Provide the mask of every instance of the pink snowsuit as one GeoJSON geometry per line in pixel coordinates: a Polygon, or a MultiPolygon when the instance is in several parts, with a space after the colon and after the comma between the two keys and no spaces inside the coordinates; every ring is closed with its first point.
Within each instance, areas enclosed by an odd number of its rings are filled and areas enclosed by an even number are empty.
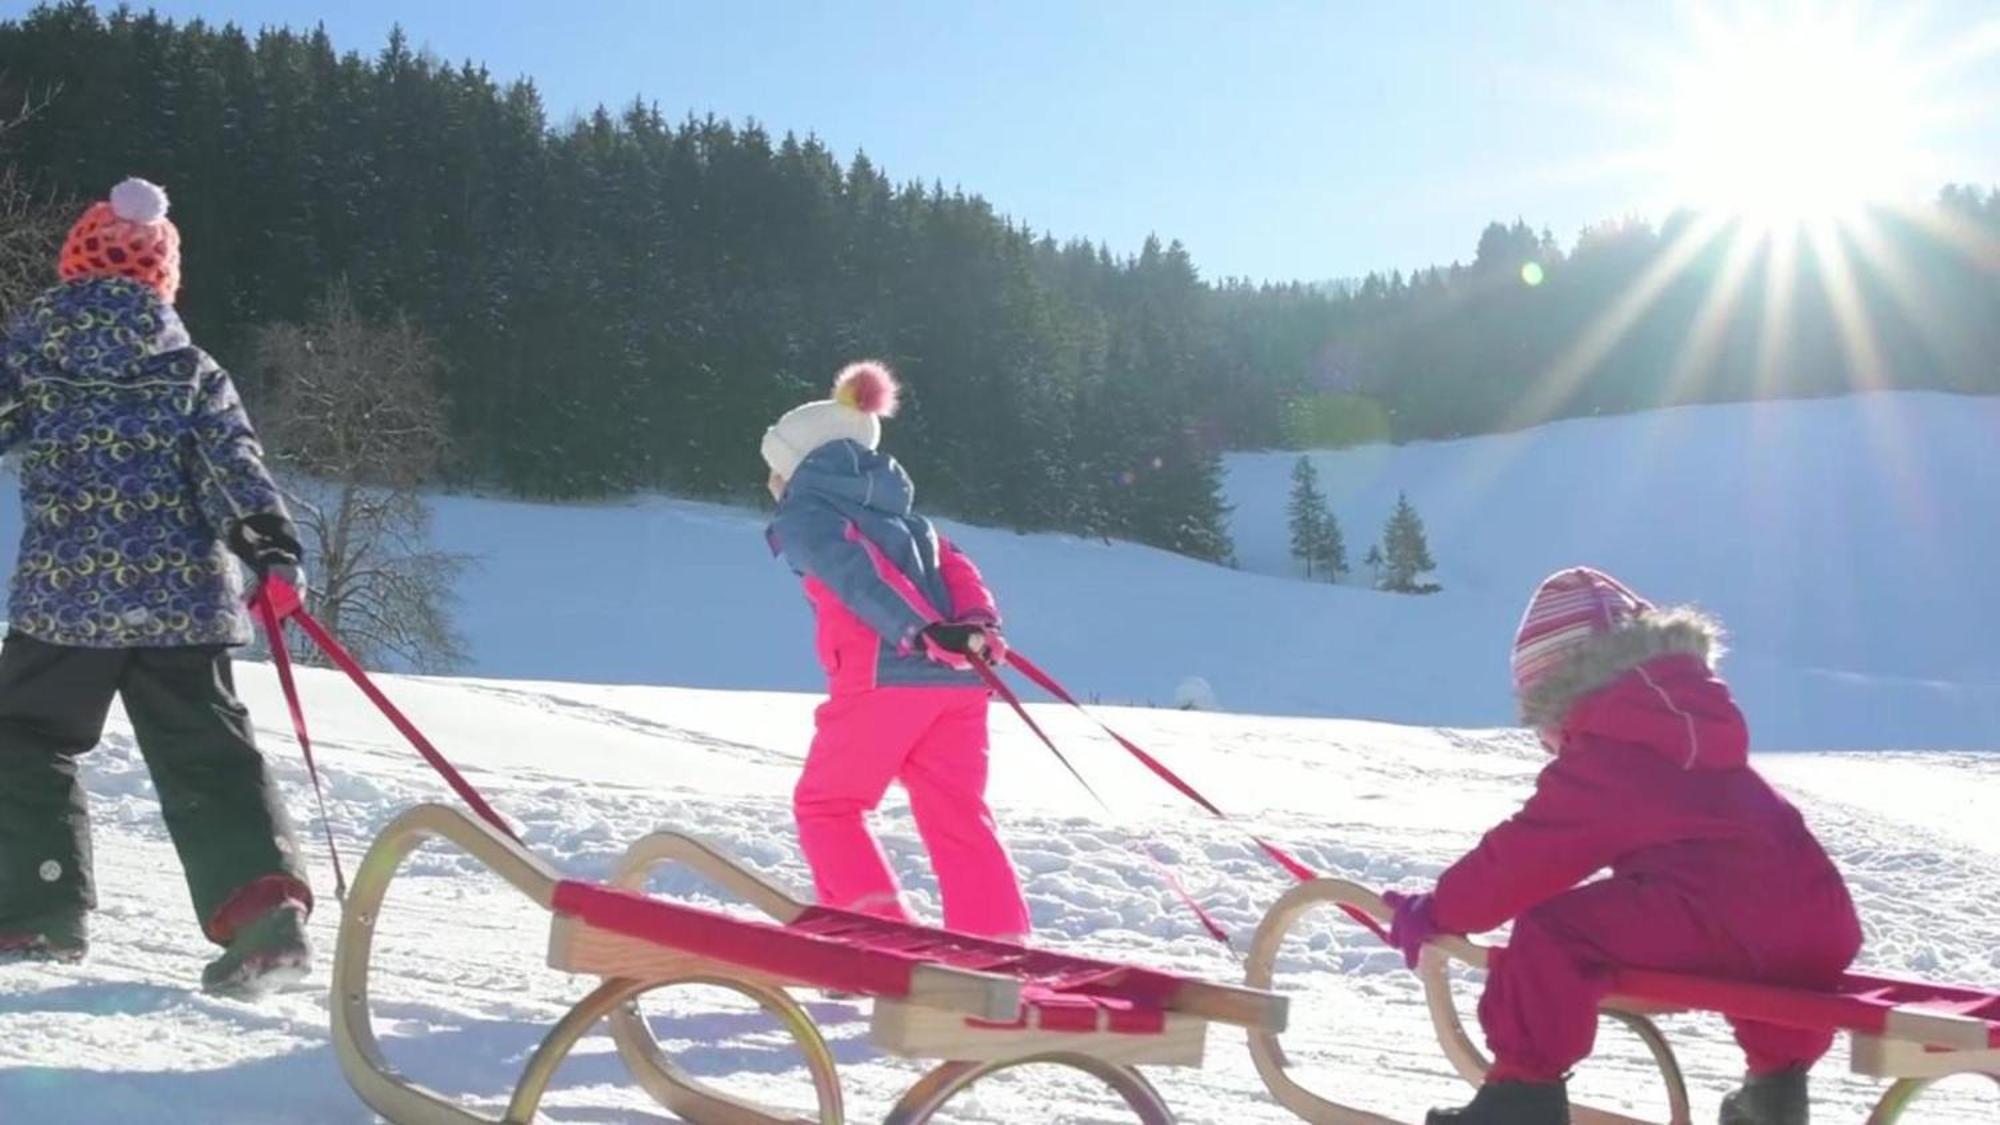
{"type": "Polygon", "coordinates": [[[815,711],[816,733],[792,799],[801,846],[812,872],[819,903],[908,921],[896,877],[865,819],[896,781],[902,782],[940,887],[946,928],[977,936],[1020,938],[1030,932],[1029,910],[984,796],[988,778],[987,688],[971,671],[951,669],[925,658],[916,631],[929,622],[949,620],[998,624],[993,598],[971,560],[908,509],[908,482],[891,458],[843,441],[807,459],[791,482],[772,528],[772,541],[801,574],[816,617],[817,651],[827,674],[830,698],[815,711]],[[857,507],[844,485],[852,479],[868,482],[857,507]]]}
{"type": "MultiPolygon", "coordinates": [[[[1795,810],[1748,765],[1748,731],[1727,687],[1694,655],[1652,658],[1576,702],[1562,725],[1562,753],[1542,771],[1529,802],[1441,876],[1431,909],[1442,932],[1478,933],[1515,919],[1510,942],[1494,956],[1478,1015],[1496,1062],[1490,1080],[1555,1082],[1591,1052],[1608,966],[1685,972],[1808,987],[1830,985],[1846,970],[1862,944],[1859,921],[1842,879],[1795,810]],[[1578,882],[1608,866],[1610,878],[1578,887],[1578,882]]],[[[1734,1030],[1754,1075],[1812,1063],[1828,1051],[1834,1036],[1734,1020],[1734,1030]]]]}

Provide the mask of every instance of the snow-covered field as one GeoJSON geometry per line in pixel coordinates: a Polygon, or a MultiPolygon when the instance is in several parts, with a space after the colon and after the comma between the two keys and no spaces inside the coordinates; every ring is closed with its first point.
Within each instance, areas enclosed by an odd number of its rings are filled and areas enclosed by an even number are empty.
{"type": "MultiPolygon", "coordinates": [[[[92,959],[82,967],[17,967],[0,974],[0,1119],[8,1122],[327,1123],[371,1120],[342,1082],[328,1043],[324,969],[303,988],[254,1005],[205,998],[192,988],[206,950],[190,917],[144,772],[122,718],[89,763],[103,896],[92,959]]],[[[811,696],[494,681],[396,680],[390,688],[548,859],[574,875],[601,877],[626,841],[658,825],[695,832],[791,886],[806,881],[790,835],[786,796],[810,726],[811,696]]],[[[1108,717],[1320,870],[1380,885],[1421,882],[1526,792],[1539,753],[1517,733],[1408,728],[1358,722],[1115,710],[1108,717]]],[[[1194,815],[1069,712],[1040,713],[1121,809],[1114,825],[1067,785],[1012,718],[997,715],[995,798],[1045,943],[1231,979],[1238,970],[1171,900],[1127,844],[1153,836],[1227,925],[1244,937],[1285,884],[1233,829],[1194,815]]],[[[1999,984],[2000,758],[1947,752],[1777,756],[1764,765],[1802,804],[1854,883],[1870,928],[1869,963],[1883,969],[1999,984]]],[[[389,1056],[416,1078],[495,1111],[541,1029],[588,986],[542,967],[543,920],[496,881],[442,849],[420,853],[385,911],[374,997],[389,1056]]],[[[1464,1097],[1433,1048],[1414,982],[1396,959],[1349,923],[1315,915],[1283,955],[1281,985],[1297,999],[1288,1047],[1312,1080],[1352,1103],[1411,1120],[1428,1104],[1464,1097]]],[[[336,676],[309,671],[304,682],[324,754],[334,828],[351,864],[375,830],[408,804],[443,793],[424,767],[336,676]]],[[[811,1097],[800,1066],[769,1025],[721,997],[689,992],[650,1004],[657,1032],[697,1074],[806,1112],[811,1097]]],[[[1214,1030],[1204,1071],[1155,1073],[1185,1122],[1285,1122],[1261,1091],[1238,1033],[1214,1030]]],[[[860,1004],[816,999],[809,1005],[834,1038],[853,1121],[878,1120],[918,1068],[871,1051],[860,1004]]],[[[554,1120],[598,1123],[672,1120],[626,1084],[607,1039],[594,1038],[566,1069],[545,1112],[554,1120]]],[[[1085,1086],[1046,1087],[1029,1072],[968,1094],[951,1121],[1120,1121],[1107,1102],[1085,1086]]],[[[1576,1083],[1580,1097],[1644,1112],[1662,1101],[1637,1065],[1637,1046],[1612,1034],[1576,1083]]],[[[1696,1095],[1697,1120],[1709,1119],[1737,1064],[1715,1020],[1672,1019],[1696,1095]]],[[[247,666],[243,687],[300,816],[311,804],[269,669],[247,666]]],[[[906,809],[895,797],[879,820],[919,907],[935,918],[935,898],[906,809]]],[[[1961,1080],[1943,1087],[1918,1121],[1991,1121],[2000,1103],[1992,1084],[1961,1080]]],[[[1820,1069],[1821,1121],[1858,1120],[1873,1088],[1844,1074],[1838,1053],[1820,1069]]],[[[706,902],[703,886],[669,876],[656,890],[706,902]]],[[[330,907],[314,923],[324,956],[333,939],[330,907]]],[[[308,834],[319,887],[331,886],[321,847],[308,834]]]]}

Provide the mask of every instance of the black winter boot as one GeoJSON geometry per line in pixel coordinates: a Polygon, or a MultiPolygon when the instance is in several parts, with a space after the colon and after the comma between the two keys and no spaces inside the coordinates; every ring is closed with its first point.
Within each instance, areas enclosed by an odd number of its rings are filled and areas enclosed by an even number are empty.
{"type": "Polygon", "coordinates": [[[310,970],[311,953],[305,930],[306,910],[302,904],[288,901],[253,920],[236,934],[223,953],[203,970],[203,989],[209,993],[251,999],[301,981],[310,970]]]}
{"type": "Polygon", "coordinates": [[[1569,1125],[1569,1109],[1565,1084],[1560,1082],[1547,1084],[1503,1081],[1490,1081],[1481,1086],[1470,1104],[1456,1109],[1437,1109],[1430,1111],[1426,1118],[1427,1125],[1569,1125]]]}
{"type": "Polygon", "coordinates": [[[1794,1067],[1776,1073],[1760,1076],[1747,1076],[1742,1086],[1724,1097],[1719,1118],[1721,1125],[1809,1125],[1808,1069],[1804,1067],[1794,1067]]]}
{"type": "Polygon", "coordinates": [[[84,914],[65,912],[17,924],[10,924],[0,931],[0,964],[22,962],[46,962],[75,963],[84,960],[88,948],[86,923],[84,914]]]}

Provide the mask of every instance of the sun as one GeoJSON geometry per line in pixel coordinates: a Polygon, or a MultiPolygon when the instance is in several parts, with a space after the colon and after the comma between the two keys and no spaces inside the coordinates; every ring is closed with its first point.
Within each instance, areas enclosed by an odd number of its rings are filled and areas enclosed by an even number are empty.
{"type": "Polygon", "coordinates": [[[1663,157],[1674,205],[1739,219],[1759,228],[1795,228],[1850,219],[1868,204],[1902,198],[1925,163],[1919,145],[1924,109],[1919,68],[1899,56],[1894,36],[1839,15],[1794,12],[1783,20],[1752,13],[1730,22],[1707,16],[1696,29],[1698,49],[1674,71],[1670,101],[1670,134],[1663,157]]]}
{"type": "MultiPolygon", "coordinates": [[[[1855,389],[1890,386],[1872,294],[1879,289],[1911,324],[1925,324],[1931,298],[1906,257],[1911,241],[1890,231],[1920,229],[1937,244],[1981,262],[1996,253],[1990,236],[1937,211],[1935,192],[1967,174],[1984,183],[2000,104],[1993,63],[2000,59],[2000,16],[1939,25],[1933,5],[1879,0],[1737,0],[1734,9],[1717,8],[1731,0],[1679,0],[1670,9],[1671,32],[1643,22],[1631,37],[1605,39],[1605,72],[1576,74],[1566,84],[1579,109],[1608,123],[1620,143],[1534,177],[1539,185],[1604,177],[1635,201],[1629,217],[1654,224],[1661,240],[1651,259],[1578,330],[1514,407],[1509,422],[1525,426],[1546,418],[1605,366],[1632,331],[1695,270],[1709,278],[1663,388],[1662,401],[1692,401],[1719,369],[1722,348],[1751,348],[1755,394],[1773,393],[1792,373],[1792,342],[1801,330],[1832,331],[1855,389]],[[1752,331],[1738,331],[1746,311],[1759,318],[1752,331]]],[[[1521,279],[1534,288],[1541,270],[1521,279]]]]}

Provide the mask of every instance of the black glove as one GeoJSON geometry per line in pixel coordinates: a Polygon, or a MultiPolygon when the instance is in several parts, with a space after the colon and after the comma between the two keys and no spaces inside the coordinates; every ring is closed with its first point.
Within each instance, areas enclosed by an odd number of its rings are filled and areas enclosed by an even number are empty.
{"type": "Polygon", "coordinates": [[[260,582],[275,573],[296,587],[304,551],[291,520],[277,513],[256,513],[238,520],[230,527],[225,543],[255,574],[260,582]]]}
{"type": "Polygon", "coordinates": [[[956,656],[988,660],[988,627],[979,624],[939,622],[927,626],[920,632],[935,648],[956,656]]]}

